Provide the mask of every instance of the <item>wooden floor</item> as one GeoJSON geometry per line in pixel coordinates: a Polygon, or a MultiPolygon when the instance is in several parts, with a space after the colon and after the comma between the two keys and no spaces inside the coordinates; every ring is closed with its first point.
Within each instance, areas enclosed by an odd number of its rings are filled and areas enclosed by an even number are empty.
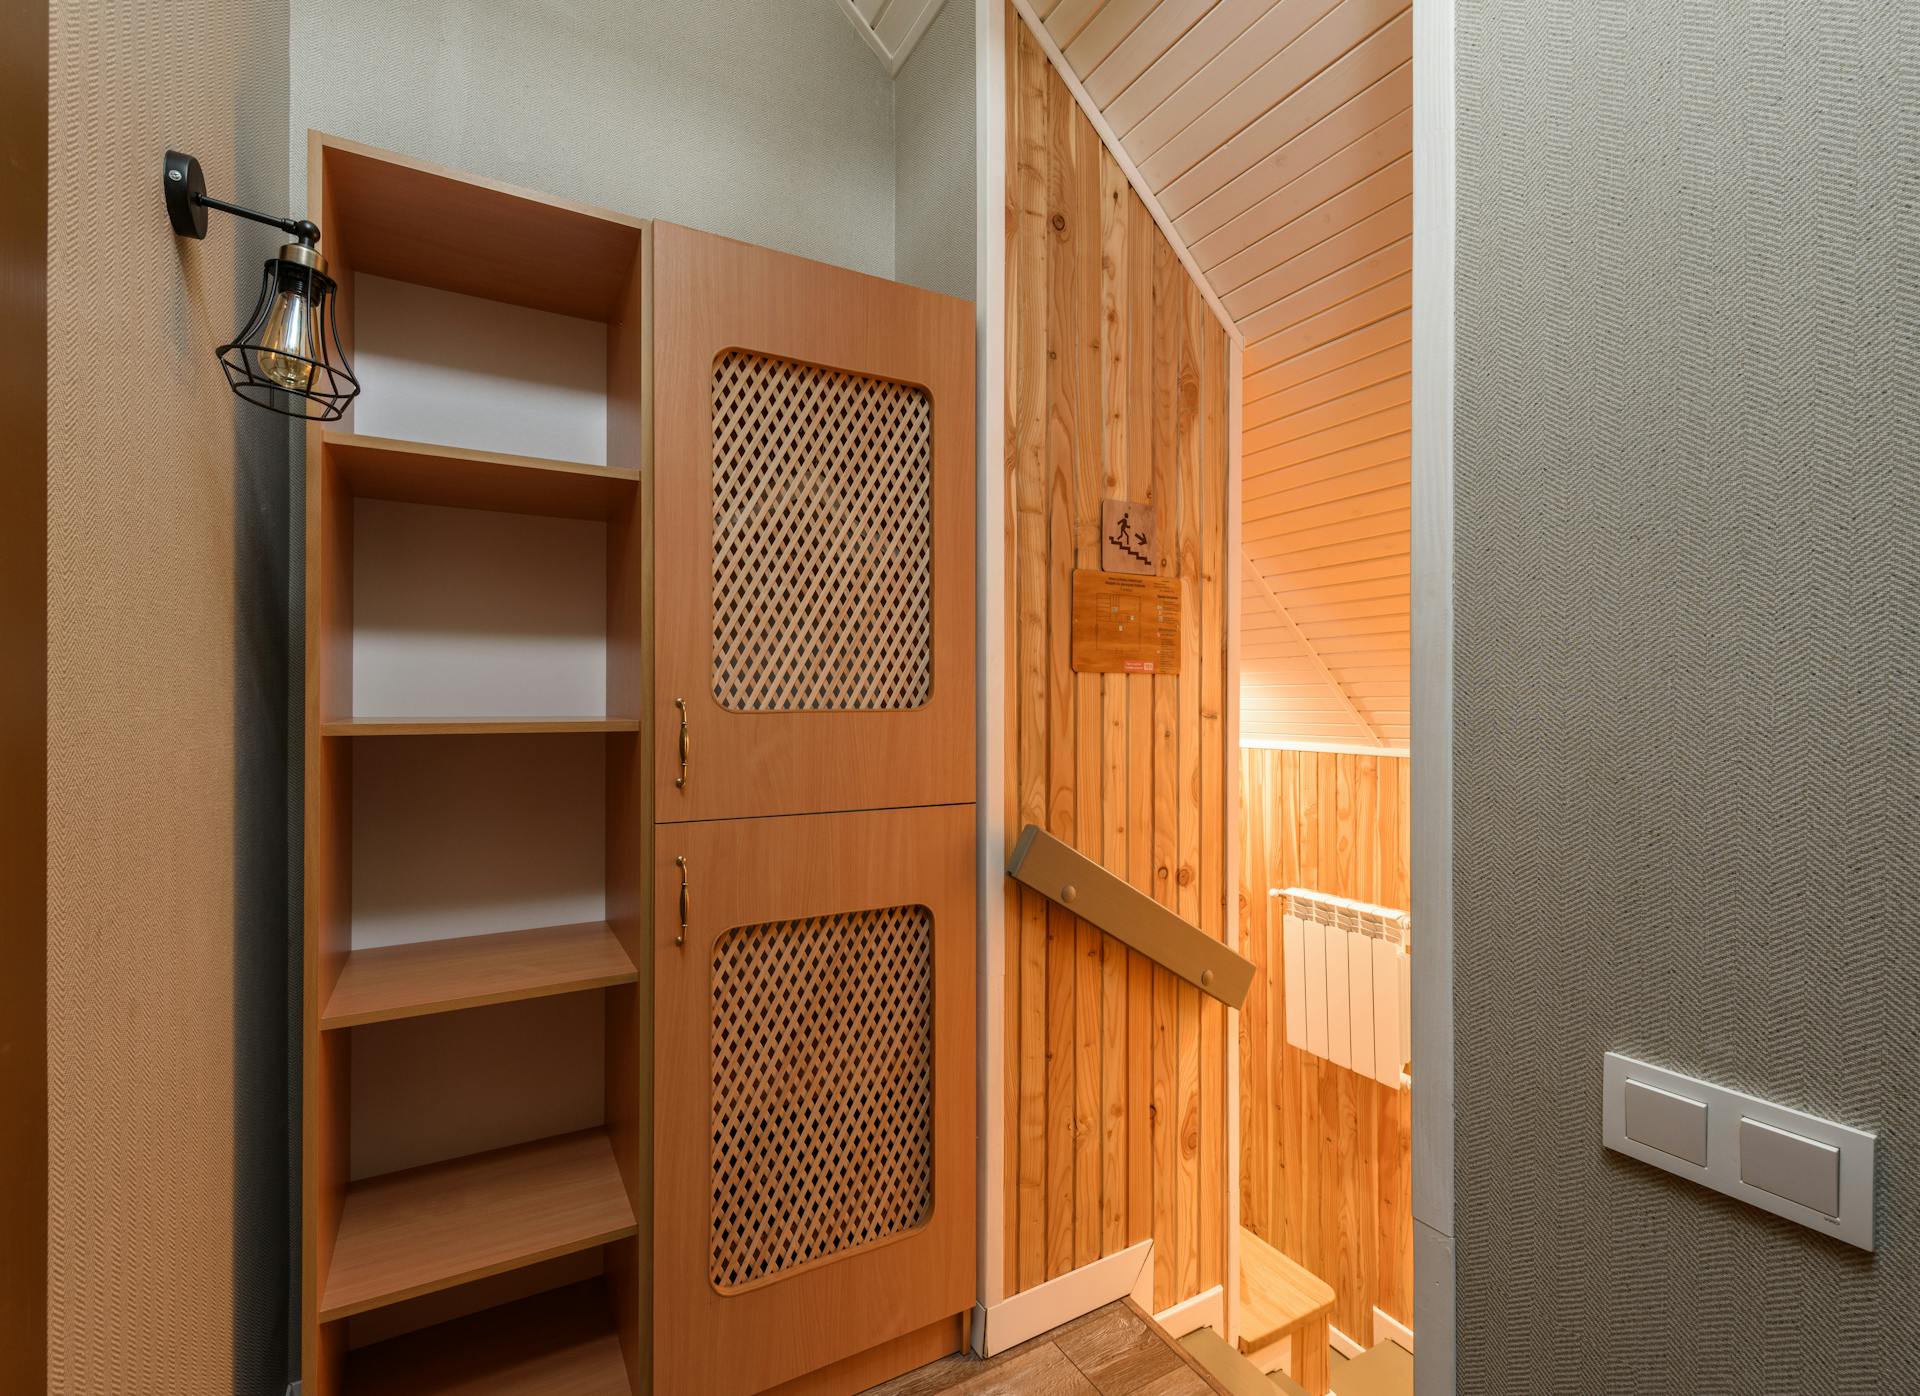
{"type": "Polygon", "coordinates": [[[964,1355],[946,1358],[872,1389],[867,1396],[1231,1396],[1131,1301],[1119,1300],[984,1362],[964,1355]]]}

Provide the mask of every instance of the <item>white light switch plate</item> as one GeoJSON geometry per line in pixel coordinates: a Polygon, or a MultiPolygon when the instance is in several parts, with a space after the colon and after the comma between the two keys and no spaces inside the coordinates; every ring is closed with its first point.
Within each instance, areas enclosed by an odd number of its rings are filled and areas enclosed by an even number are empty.
{"type": "Polygon", "coordinates": [[[1607,1148],[1655,1166],[1865,1250],[1874,1250],[1874,1135],[1614,1053],[1604,1056],[1603,1141],[1607,1148]],[[1627,1135],[1627,1088],[1629,1080],[1683,1102],[1698,1102],[1706,1111],[1706,1152],[1703,1166],[1627,1135]],[[1826,1160],[1821,1146],[1837,1151],[1837,1213],[1832,1215],[1744,1179],[1741,1153],[1743,1134],[1756,1157],[1748,1159],[1745,1174],[1825,1199],[1825,1188],[1809,1188],[1814,1163],[1826,1160]],[[1783,1142],[1791,1147],[1785,1156],[1777,1151],[1783,1142]]]}

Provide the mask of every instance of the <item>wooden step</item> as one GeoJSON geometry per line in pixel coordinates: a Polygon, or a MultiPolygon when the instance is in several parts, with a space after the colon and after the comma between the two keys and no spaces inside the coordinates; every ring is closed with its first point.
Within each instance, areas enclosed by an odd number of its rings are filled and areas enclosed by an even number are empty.
{"type": "Polygon", "coordinates": [[[1209,1328],[1199,1328],[1181,1338],[1179,1342],[1231,1396],[1275,1396],[1276,1390],[1288,1396],[1307,1396],[1303,1389],[1282,1373],[1262,1374],[1259,1369],[1209,1328]]]}
{"type": "Polygon", "coordinates": [[[320,1307],[319,1320],[328,1322],[634,1234],[635,1217],[606,1132],[594,1129],[362,1180],[348,1186],[320,1307]]]}
{"type": "Polygon", "coordinates": [[[637,980],[635,967],[605,922],[592,922],[374,948],[351,952],[321,1015],[322,1030],[343,1029],[374,1022],[453,1011],[516,1000],[597,989],[637,980]]]}
{"type": "Polygon", "coordinates": [[[1414,1396],[1413,1355],[1391,1342],[1381,1342],[1361,1356],[1342,1364],[1337,1375],[1336,1389],[1339,1396],[1414,1396]]]}
{"type": "Polygon", "coordinates": [[[358,1349],[348,1356],[346,1396],[631,1396],[627,1372],[603,1282],[591,1279],[358,1349]]]}
{"type": "Polygon", "coordinates": [[[1327,1321],[1335,1299],[1332,1287],[1252,1232],[1241,1229],[1241,1309],[1239,1346],[1242,1353],[1258,1352],[1309,1325],[1327,1321]]]}

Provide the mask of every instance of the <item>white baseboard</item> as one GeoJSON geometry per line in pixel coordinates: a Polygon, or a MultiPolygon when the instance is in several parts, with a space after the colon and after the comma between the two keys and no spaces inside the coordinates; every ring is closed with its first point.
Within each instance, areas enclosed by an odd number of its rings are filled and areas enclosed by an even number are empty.
{"type": "Polygon", "coordinates": [[[1376,1306],[1373,1310],[1373,1322],[1376,1341],[1392,1341],[1410,1353],[1414,1350],[1414,1333],[1411,1328],[1394,1319],[1376,1306]]]}
{"type": "Polygon", "coordinates": [[[1366,1350],[1363,1346],[1336,1327],[1329,1324],[1329,1341],[1332,1348],[1349,1359],[1359,1358],[1366,1350]]]}
{"type": "Polygon", "coordinates": [[[1176,1339],[1201,1328],[1211,1328],[1218,1333],[1223,1333],[1225,1326],[1225,1310],[1224,1287],[1217,1285],[1191,1298],[1154,1315],[1156,1322],[1176,1339]]]}
{"type": "Polygon", "coordinates": [[[1145,1308],[1151,1304],[1153,1242],[1149,1239],[1045,1282],[989,1308],[975,1306],[972,1327],[972,1349],[982,1357],[990,1357],[1114,1301],[1131,1296],[1145,1308]]]}

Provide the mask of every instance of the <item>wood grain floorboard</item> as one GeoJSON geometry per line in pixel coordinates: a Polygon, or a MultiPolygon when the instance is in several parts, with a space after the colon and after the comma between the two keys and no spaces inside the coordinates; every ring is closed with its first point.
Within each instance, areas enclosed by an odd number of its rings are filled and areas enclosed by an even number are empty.
{"type": "Polygon", "coordinates": [[[866,1396],[1230,1396],[1202,1367],[1130,1300],[1107,1305],[984,1362],[964,1355],[946,1358],[872,1389],[866,1396]]]}

